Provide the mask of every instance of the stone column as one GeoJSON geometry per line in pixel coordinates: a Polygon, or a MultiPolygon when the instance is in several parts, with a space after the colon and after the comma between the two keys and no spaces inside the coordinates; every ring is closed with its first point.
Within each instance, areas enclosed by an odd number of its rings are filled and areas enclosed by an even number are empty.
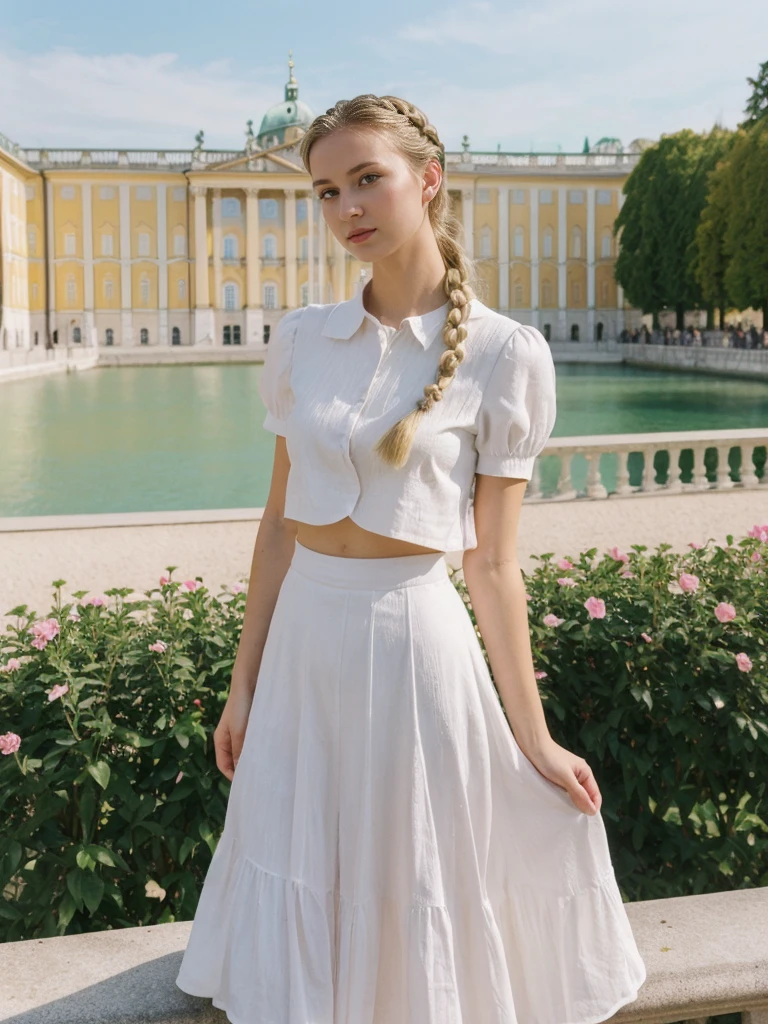
{"type": "Polygon", "coordinates": [[[121,301],[121,344],[130,346],[134,344],[132,318],[131,244],[130,223],[130,186],[126,183],[119,184],[120,236],[121,301]]]}
{"type": "Polygon", "coordinates": [[[327,265],[327,228],[325,219],[321,209],[318,220],[318,248],[319,252],[318,265],[318,290],[319,294],[318,301],[321,305],[327,303],[326,277],[327,265]]]}
{"type": "Polygon", "coordinates": [[[464,230],[464,240],[465,248],[470,258],[474,257],[474,189],[464,189],[462,192],[462,215],[464,230]]]}
{"type": "Polygon", "coordinates": [[[169,323],[167,239],[168,235],[167,216],[167,190],[165,185],[157,184],[157,247],[158,265],[157,269],[158,277],[158,344],[167,347],[170,343],[168,327],[169,323]]]}
{"type": "Polygon", "coordinates": [[[296,219],[296,190],[292,188],[284,188],[285,202],[285,304],[288,309],[293,309],[298,306],[297,285],[296,219]]]}
{"type": "Polygon", "coordinates": [[[567,340],[567,307],[568,303],[567,290],[567,188],[561,185],[558,189],[558,325],[557,337],[562,341],[567,340]]]}
{"type": "Polygon", "coordinates": [[[587,255],[587,340],[593,341],[595,337],[595,186],[587,188],[587,237],[586,241],[587,255]]]}
{"type": "Polygon", "coordinates": [[[207,232],[206,187],[193,185],[190,189],[194,199],[195,247],[195,300],[194,323],[194,344],[213,344],[213,311],[210,307],[207,232]]]}
{"type": "Polygon", "coordinates": [[[314,265],[315,253],[314,230],[314,194],[310,191],[305,194],[307,207],[307,236],[308,276],[307,280],[308,286],[308,303],[312,303],[316,301],[315,296],[315,270],[314,265]]]}
{"type": "MultiPolygon", "coordinates": [[[[625,320],[623,288],[617,282],[617,293],[616,297],[617,311],[617,335],[623,330],[626,325],[625,320]]],[[[618,191],[618,209],[621,210],[626,197],[620,188],[618,191]]],[[[617,240],[616,253],[617,251],[617,257],[620,250],[620,236],[617,240]]]]}
{"type": "Polygon", "coordinates": [[[92,201],[91,182],[86,182],[81,185],[83,233],[83,264],[84,286],[84,310],[83,343],[88,346],[98,346],[95,324],[94,313],[94,275],[93,252],[92,201]]]}
{"type": "Polygon", "coordinates": [[[54,192],[51,180],[47,179],[44,184],[46,191],[47,224],[46,229],[47,234],[46,257],[46,283],[48,306],[48,344],[53,346],[53,333],[56,327],[55,257],[54,206],[54,192]]]}
{"type": "Polygon", "coordinates": [[[245,189],[246,197],[246,278],[247,290],[246,313],[246,345],[263,345],[263,311],[261,297],[261,272],[259,238],[259,188],[250,187],[245,189]]]}
{"type": "Polygon", "coordinates": [[[510,306],[509,295],[509,188],[505,185],[498,185],[498,235],[499,239],[498,248],[499,298],[499,311],[508,311],[510,306]]]}
{"type": "Polygon", "coordinates": [[[216,319],[217,310],[223,309],[222,284],[222,225],[221,202],[221,188],[213,188],[212,193],[212,255],[214,290],[211,303],[213,323],[214,323],[213,340],[214,345],[217,344],[216,319]]]}
{"type": "Polygon", "coordinates": [[[530,208],[530,269],[531,291],[531,325],[539,329],[539,229],[538,206],[538,191],[537,187],[530,187],[530,194],[531,199],[530,208]]]}

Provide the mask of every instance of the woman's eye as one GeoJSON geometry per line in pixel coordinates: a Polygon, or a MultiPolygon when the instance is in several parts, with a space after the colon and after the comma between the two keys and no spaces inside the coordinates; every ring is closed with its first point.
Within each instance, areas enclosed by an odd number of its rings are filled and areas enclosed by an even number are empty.
{"type": "MultiPolygon", "coordinates": [[[[372,178],[376,179],[382,176],[374,172],[369,172],[361,177],[360,181],[362,182],[368,178],[372,178]]],[[[318,197],[321,201],[326,198],[329,192],[332,193],[338,191],[334,189],[327,189],[319,193],[318,197]]]]}
{"type": "Polygon", "coordinates": [[[361,181],[362,181],[366,178],[376,178],[380,177],[379,175],[373,172],[369,172],[368,174],[362,176],[361,181]]]}

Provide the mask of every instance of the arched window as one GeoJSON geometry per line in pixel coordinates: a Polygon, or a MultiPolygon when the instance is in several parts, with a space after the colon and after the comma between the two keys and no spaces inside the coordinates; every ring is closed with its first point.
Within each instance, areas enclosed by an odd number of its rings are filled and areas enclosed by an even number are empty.
{"type": "Polygon", "coordinates": [[[513,285],[514,305],[519,308],[523,306],[523,287],[522,282],[517,278],[513,285]]]}
{"type": "Polygon", "coordinates": [[[553,293],[551,281],[546,280],[543,281],[541,286],[542,306],[547,307],[551,307],[553,303],[552,300],[553,293]]]}
{"type": "Polygon", "coordinates": [[[237,283],[229,282],[224,284],[223,289],[223,308],[230,311],[238,309],[238,288],[237,283]]]}
{"type": "Polygon", "coordinates": [[[104,256],[112,256],[114,251],[114,240],[112,232],[110,231],[101,233],[101,254],[104,256]]]}
{"type": "Polygon", "coordinates": [[[223,217],[239,217],[241,211],[240,200],[235,197],[226,197],[222,199],[221,210],[223,217]]]}
{"type": "Polygon", "coordinates": [[[547,227],[544,231],[543,237],[542,258],[551,258],[553,251],[553,233],[551,228],[547,227]]]}
{"type": "Polygon", "coordinates": [[[150,256],[150,234],[147,232],[140,232],[138,235],[138,256],[150,256]]]}
{"type": "Polygon", "coordinates": [[[149,344],[149,332],[147,328],[140,328],[140,344],[145,345],[149,344]]]}
{"type": "Polygon", "coordinates": [[[185,233],[180,228],[174,233],[173,246],[173,251],[175,256],[184,256],[186,253],[186,240],[185,233]]]}
{"type": "Polygon", "coordinates": [[[574,305],[580,304],[582,300],[581,291],[581,283],[578,281],[573,281],[571,285],[572,301],[574,305]]]}
{"type": "Polygon", "coordinates": [[[300,306],[306,306],[309,301],[309,288],[308,283],[303,283],[300,287],[300,306]]]}
{"type": "Polygon", "coordinates": [[[278,207],[277,200],[273,198],[259,199],[259,210],[260,218],[265,219],[276,219],[278,215],[278,207]]]}
{"type": "Polygon", "coordinates": [[[277,239],[275,235],[271,234],[264,235],[263,244],[263,254],[265,259],[277,259],[277,239]]]}
{"type": "Polygon", "coordinates": [[[296,200],[296,215],[297,223],[301,223],[307,219],[307,202],[306,198],[302,198],[296,200]]]}
{"type": "Polygon", "coordinates": [[[571,329],[570,336],[572,341],[579,341],[579,325],[575,323],[571,325],[571,329]]]}
{"type": "Polygon", "coordinates": [[[601,258],[610,258],[612,254],[611,249],[611,232],[607,230],[602,234],[601,247],[601,258]]]}
{"type": "Polygon", "coordinates": [[[305,235],[300,238],[299,243],[299,259],[306,262],[308,259],[308,236],[305,235]]]}
{"type": "Polygon", "coordinates": [[[74,277],[70,274],[66,280],[66,301],[71,304],[76,301],[76,287],[74,277]]]}
{"type": "Polygon", "coordinates": [[[266,309],[276,309],[278,296],[277,285],[271,282],[266,282],[263,287],[263,307],[266,309]]]}
{"type": "Polygon", "coordinates": [[[516,226],[514,230],[513,239],[513,255],[517,258],[524,258],[524,230],[522,226],[516,226]]]}
{"type": "Polygon", "coordinates": [[[114,343],[114,330],[111,328],[107,328],[105,332],[105,341],[107,346],[112,346],[114,343]]]}
{"type": "Polygon", "coordinates": [[[179,327],[176,326],[172,328],[172,345],[181,345],[181,333],[179,327]]]}
{"type": "Polygon", "coordinates": [[[186,298],[186,280],[183,278],[179,278],[177,282],[177,291],[178,299],[183,300],[186,298]]]}
{"type": "Polygon", "coordinates": [[[571,246],[571,256],[576,259],[581,259],[581,247],[582,235],[581,230],[577,225],[572,229],[571,246]]]}
{"type": "Polygon", "coordinates": [[[148,305],[150,300],[150,282],[147,275],[142,275],[140,282],[140,300],[142,305],[148,305]]]}
{"type": "Polygon", "coordinates": [[[236,236],[232,234],[227,234],[223,240],[223,258],[226,260],[234,260],[238,258],[238,240],[236,236]]]}
{"type": "Polygon", "coordinates": [[[480,250],[479,254],[480,258],[487,258],[491,257],[491,249],[492,245],[491,230],[489,226],[485,226],[481,229],[480,242],[480,250]]]}
{"type": "Polygon", "coordinates": [[[111,300],[113,297],[113,281],[111,276],[105,276],[103,283],[104,296],[105,300],[111,300]]]}
{"type": "Polygon", "coordinates": [[[35,226],[28,226],[28,252],[33,255],[36,251],[37,245],[37,238],[35,226]]]}
{"type": "Polygon", "coordinates": [[[73,333],[72,337],[73,343],[77,344],[81,343],[81,330],[79,326],[75,326],[73,329],[73,333]]]}

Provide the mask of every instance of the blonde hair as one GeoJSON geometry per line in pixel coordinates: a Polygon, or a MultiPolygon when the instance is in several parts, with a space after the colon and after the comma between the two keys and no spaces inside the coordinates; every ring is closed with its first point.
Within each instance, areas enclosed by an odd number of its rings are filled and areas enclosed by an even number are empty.
{"type": "MultiPolygon", "coordinates": [[[[443,175],[440,187],[429,203],[428,214],[446,269],[443,286],[451,304],[442,333],[446,350],[441,355],[434,382],[424,387],[424,396],[413,410],[396,422],[377,442],[375,449],[384,461],[395,467],[401,467],[407,460],[416,430],[422,418],[442,396],[443,391],[448,387],[464,357],[470,301],[476,296],[473,286],[477,281],[474,263],[461,243],[462,226],[451,210],[451,202],[443,175]]],[[[309,152],[315,142],[340,128],[354,126],[374,129],[388,135],[416,172],[421,174],[430,159],[437,159],[445,171],[444,147],[435,129],[421,110],[414,105],[398,97],[363,94],[349,100],[342,100],[314,119],[300,141],[299,152],[305,167],[309,172],[309,152]]]]}

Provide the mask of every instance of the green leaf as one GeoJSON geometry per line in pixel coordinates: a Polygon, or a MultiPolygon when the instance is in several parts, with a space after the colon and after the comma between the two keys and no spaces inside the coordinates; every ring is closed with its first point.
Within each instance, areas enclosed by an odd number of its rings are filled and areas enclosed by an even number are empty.
{"type": "Polygon", "coordinates": [[[108,785],[110,777],[110,767],[104,760],[87,765],[87,770],[99,785],[102,789],[106,789],[108,785]]]}

